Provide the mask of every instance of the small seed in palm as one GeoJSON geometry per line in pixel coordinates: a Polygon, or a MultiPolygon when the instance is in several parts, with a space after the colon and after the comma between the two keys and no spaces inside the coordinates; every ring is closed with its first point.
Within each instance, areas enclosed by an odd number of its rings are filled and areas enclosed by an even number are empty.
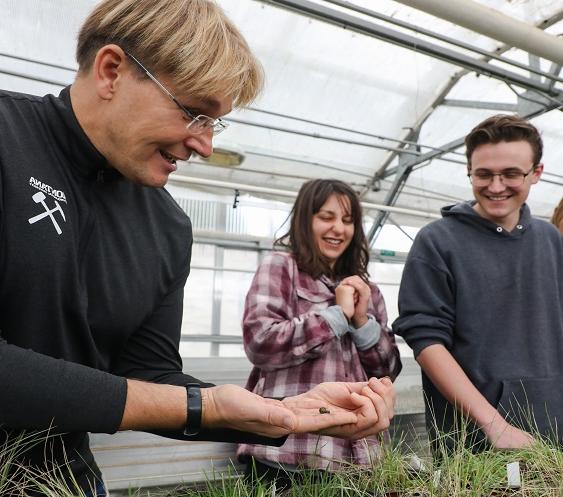
{"type": "Polygon", "coordinates": [[[330,414],[330,410],[328,408],[324,407],[320,407],[319,409],[319,413],[322,414],[330,414]]]}

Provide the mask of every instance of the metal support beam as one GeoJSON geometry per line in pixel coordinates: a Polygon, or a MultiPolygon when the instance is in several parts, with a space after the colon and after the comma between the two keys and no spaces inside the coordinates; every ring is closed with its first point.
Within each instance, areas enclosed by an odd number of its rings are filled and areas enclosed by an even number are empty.
{"type": "Polygon", "coordinates": [[[441,105],[464,108],[483,109],[496,111],[511,112],[517,112],[518,108],[516,104],[503,103],[499,102],[488,102],[469,100],[449,99],[445,99],[441,105]]]}
{"type": "Polygon", "coordinates": [[[556,82],[563,82],[563,80],[556,75],[542,71],[540,67],[531,67],[517,61],[503,57],[499,53],[495,53],[487,51],[454,38],[446,36],[444,34],[431,31],[419,25],[414,25],[401,20],[395,17],[388,16],[360,6],[352,4],[347,0],[325,0],[325,2],[343,7],[350,10],[412,31],[418,35],[422,35],[445,42],[449,44],[483,56],[489,60],[493,59],[537,75],[544,76],[548,80],[556,82]]]}
{"type": "MultiPolygon", "coordinates": [[[[393,205],[396,201],[410,174],[418,164],[439,158],[443,152],[439,152],[431,151],[416,159],[410,160],[406,163],[400,163],[397,167],[388,169],[384,172],[384,176],[397,175],[392,188],[385,199],[385,204],[393,205]]],[[[519,101],[520,116],[529,119],[559,107],[563,106],[563,101],[559,102],[554,99],[550,99],[533,103],[529,99],[519,101]]],[[[384,219],[380,216],[374,223],[369,232],[368,240],[371,246],[374,243],[381,229],[384,219]]],[[[464,138],[460,138],[439,148],[452,151],[464,145],[464,138]]]]}
{"type": "Polygon", "coordinates": [[[35,64],[45,67],[49,67],[54,69],[61,70],[69,71],[73,73],[76,73],[78,69],[77,67],[72,67],[60,64],[56,64],[32,58],[19,56],[18,55],[5,52],[0,52],[0,57],[5,57],[10,59],[17,60],[23,62],[35,64]]]}
{"type": "Polygon", "coordinates": [[[525,92],[517,96],[517,113],[521,116],[534,116],[543,114],[546,111],[543,109],[549,109],[551,110],[563,106],[563,98],[556,102],[552,99],[534,92],[525,92]]]}
{"type": "MultiPolygon", "coordinates": [[[[550,68],[549,72],[554,74],[559,75],[561,71],[562,67],[562,65],[560,64],[553,63],[550,68]]],[[[555,85],[556,83],[553,79],[550,83],[550,87],[553,88],[555,85]]]]}
{"type": "MultiPolygon", "coordinates": [[[[221,323],[221,310],[223,298],[223,273],[220,269],[219,271],[213,271],[212,288],[212,304],[211,327],[211,335],[220,335],[222,326],[221,323]]],[[[226,215],[225,206],[220,205],[217,214],[215,228],[218,232],[226,231],[226,215]]],[[[214,266],[221,268],[224,266],[224,255],[225,249],[220,246],[214,246],[214,266]]],[[[219,355],[219,343],[211,343],[210,350],[211,357],[219,355]]]]}
{"type": "MultiPolygon", "coordinates": [[[[459,138],[440,147],[448,152],[451,152],[463,146],[464,142],[464,138],[459,138]]],[[[436,153],[434,154],[430,152],[422,156],[420,161],[416,161],[410,164],[412,170],[416,165],[436,159],[440,158],[442,153],[436,153]]],[[[384,178],[398,174],[400,170],[400,165],[395,167],[386,169],[382,176],[384,178]]]]}
{"type": "MultiPolygon", "coordinates": [[[[387,205],[394,203],[400,192],[403,188],[410,173],[411,167],[411,157],[404,154],[399,154],[399,165],[393,184],[387,193],[384,202],[387,205]]],[[[372,226],[368,232],[367,237],[369,242],[375,241],[378,235],[389,217],[389,211],[380,211],[373,222],[372,226]]],[[[417,131],[413,138],[418,139],[418,133],[417,131]]],[[[418,148],[414,145],[409,145],[409,148],[418,148]]]]}
{"type": "Polygon", "coordinates": [[[59,80],[37,76],[26,73],[21,72],[8,69],[0,68],[0,73],[6,75],[38,82],[63,87],[67,86],[71,82],[64,82],[59,80]]]}
{"type": "MultiPolygon", "coordinates": [[[[383,150],[401,152],[403,149],[386,145],[361,141],[330,135],[326,135],[316,132],[308,132],[280,126],[254,122],[238,118],[229,117],[224,120],[230,123],[234,123],[266,129],[284,133],[286,133],[334,142],[383,150]]],[[[413,152],[414,155],[420,155],[416,152],[413,152]]]]}
{"type": "Polygon", "coordinates": [[[482,60],[477,59],[422,39],[399,32],[358,17],[305,0],[264,0],[269,3],[287,8],[357,32],[383,40],[447,62],[487,76],[517,85],[523,88],[546,92],[552,91],[554,95],[560,94],[547,83],[535,81],[516,73],[506,70],[482,60]]]}
{"type": "MultiPolygon", "coordinates": [[[[520,116],[526,119],[530,119],[538,116],[555,109],[563,107],[563,98],[555,99],[542,96],[535,93],[526,93],[519,95],[519,101],[518,108],[520,116]]],[[[464,138],[460,138],[440,147],[444,151],[432,151],[424,154],[417,158],[412,160],[409,164],[413,168],[418,165],[441,157],[445,153],[451,152],[463,146],[464,142],[464,138]]],[[[381,178],[386,178],[390,176],[395,175],[400,171],[400,166],[389,168],[381,175],[381,178]]]]}
{"type": "MultiPolygon", "coordinates": [[[[259,193],[269,195],[296,198],[298,192],[257,186],[248,184],[236,183],[203,178],[190,177],[173,173],[170,177],[170,182],[177,183],[184,183],[193,186],[206,186],[218,188],[223,188],[231,190],[237,189],[242,192],[259,193]]],[[[363,202],[361,204],[365,210],[385,210],[399,214],[428,218],[439,218],[440,216],[435,213],[417,210],[373,203],[363,202]]]]}
{"type": "MultiPolygon", "coordinates": [[[[373,133],[360,130],[356,128],[345,127],[316,120],[307,119],[288,114],[271,111],[254,107],[248,107],[247,110],[291,120],[308,124],[310,124],[344,132],[367,137],[382,141],[388,141],[396,144],[402,146],[414,143],[396,138],[373,133]]],[[[436,149],[436,147],[419,143],[415,143],[422,149],[436,149]]],[[[248,148],[244,150],[247,152],[248,148]]]]}
{"type": "MultiPolygon", "coordinates": [[[[381,150],[403,153],[410,153],[416,156],[423,154],[420,150],[416,151],[406,152],[409,148],[402,148],[370,142],[360,141],[332,135],[327,135],[316,132],[310,132],[268,124],[254,122],[238,118],[229,117],[224,119],[227,123],[234,123],[266,129],[301,136],[338,143],[342,143],[348,145],[359,146],[381,150]]],[[[452,162],[460,162],[454,159],[443,159],[452,162]]],[[[356,134],[364,135],[366,133],[358,132],[356,134]]],[[[424,147],[427,148],[436,149],[436,147],[424,147]]]]}
{"type": "MultiPolygon", "coordinates": [[[[556,97],[548,96],[549,95],[528,91],[521,94],[517,94],[517,109],[518,114],[526,119],[531,119],[549,111],[563,107],[563,93],[556,97]]],[[[444,154],[455,150],[463,145],[464,139],[460,138],[445,145],[437,148],[442,152],[434,153],[434,151],[426,153],[414,160],[413,166],[439,158],[444,154]]],[[[382,179],[397,173],[400,168],[396,167],[378,171],[376,175],[376,179],[382,179]]],[[[557,75],[560,71],[561,65],[553,64],[550,71],[557,75]]],[[[442,102],[446,101],[445,97],[442,102]]],[[[437,101],[434,105],[438,105],[437,101]]]]}
{"type": "MultiPolygon", "coordinates": [[[[428,107],[422,118],[410,129],[404,139],[411,139],[415,132],[418,132],[436,107],[443,104],[448,94],[461,78],[467,74],[467,70],[461,70],[453,77],[447,83],[434,101],[428,107]]],[[[397,174],[399,170],[398,167],[393,168],[389,168],[398,154],[394,152],[389,154],[374,176],[369,186],[375,184],[389,176],[397,174]]],[[[563,19],[563,10],[557,14],[541,23],[542,28],[545,29],[555,24],[563,19]]],[[[463,145],[464,140],[460,138],[441,147],[447,151],[443,153],[452,152],[459,148],[463,145]]],[[[369,241],[373,245],[382,226],[375,223],[369,231],[374,235],[369,241]]],[[[561,66],[557,64],[552,64],[549,72],[555,75],[559,74],[561,70],[561,66]]],[[[396,189],[397,193],[395,197],[388,202],[393,205],[397,199],[398,193],[403,187],[398,184],[396,189]]],[[[510,46],[504,46],[496,52],[503,53],[511,48],[510,46]]],[[[430,162],[433,157],[427,155],[420,158],[424,161],[430,162]]],[[[553,101],[545,111],[557,108],[553,101]]],[[[555,82],[552,78],[550,84],[550,89],[553,90],[555,82]]],[[[404,185],[409,177],[403,175],[404,185]]],[[[435,158],[439,158],[440,154],[436,154],[435,158]]],[[[411,171],[415,169],[415,165],[412,166],[411,171]]]]}
{"type": "MultiPolygon", "coordinates": [[[[392,189],[388,194],[385,203],[394,204],[406,183],[410,174],[418,165],[440,157],[439,153],[432,156],[430,152],[415,160],[410,159],[406,165],[399,160],[399,166],[395,168],[380,169],[376,177],[379,179],[395,174],[396,176],[392,189]],[[415,163],[422,158],[422,162],[415,163]]],[[[563,95],[558,98],[549,97],[546,95],[539,95],[535,92],[526,92],[522,94],[518,94],[518,114],[529,119],[549,111],[563,106],[563,95]]],[[[374,222],[370,230],[368,239],[371,245],[374,243],[386,219],[381,216],[374,222]]],[[[460,138],[439,148],[443,150],[453,151],[464,145],[464,139],[460,138]]],[[[562,67],[557,64],[553,64],[550,71],[557,75],[560,71],[562,67]]],[[[546,182],[555,183],[554,181],[545,179],[546,182]]],[[[417,129],[420,130],[421,124],[417,129]]]]}
{"type": "Polygon", "coordinates": [[[529,24],[506,15],[494,9],[472,0],[396,0],[399,2],[430,14],[507,44],[559,64],[563,64],[563,40],[547,33],[529,24]]]}
{"type": "MultiPolygon", "coordinates": [[[[194,243],[210,244],[227,249],[242,250],[257,252],[260,258],[266,253],[279,249],[274,247],[272,238],[254,237],[250,235],[245,235],[223,232],[212,232],[208,231],[194,230],[194,243]]],[[[406,261],[407,253],[386,249],[370,249],[370,262],[399,263],[403,263],[406,261]]],[[[192,269],[212,271],[233,272],[254,274],[255,270],[249,270],[219,267],[213,266],[203,266],[193,265],[192,269]]],[[[406,232],[404,236],[409,236],[406,232]]]]}
{"type": "MultiPolygon", "coordinates": [[[[427,108],[420,119],[416,122],[405,136],[405,139],[409,139],[413,132],[420,129],[436,107],[442,104],[449,94],[450,91],[454,88],[461,78],[468,74],[468,70],[464,69],[459,71],[444,85],[439,94],[427,108]]],[[[387,169],[393,162],[397,155],[394,151],[387,156],[387,157],[375,173],[372,180],[368,185],[365,191],[369,191],[369,187],[378,182],[385,177],[387,169]]],[[[554,25],[563,20],[563,10],[557,14],[541,22],[541,28],[546,29],[554,25]]],[[[550,69],[551,74],[559,74],[561,70],[561,65],[553,64],[550,69]]],[[[508,51],[511,47],[506,45],[497,50],[498,55],[508,51]]],[[[553,90],[554,84],[553,79],[550,84],[550,88],[553,90]]]]}

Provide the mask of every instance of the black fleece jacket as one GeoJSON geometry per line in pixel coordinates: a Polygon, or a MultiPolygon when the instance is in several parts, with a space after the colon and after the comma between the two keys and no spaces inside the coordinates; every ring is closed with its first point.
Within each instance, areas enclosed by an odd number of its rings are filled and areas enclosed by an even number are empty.
{"type": "MultiPolygon", "coordinates": [[[[89,450],[87,432],[116,432],[122,418],[126,395],[126,377],[181,386],[197,380],[182,374],[182,361],[178,352],[183,304],[183,289],[189,270],[192,240],[190,220],[164,189],[139,186],[121,176],[94,147],[75,119],[68,87],[58,96],[39,97],[0,91],[0,376],[2,386],[0,390],[0,443],[26,429],[50,429],[50,434],[63,434],[50,440],[46,458],[58,463],[70,459],[74,475],[85,488],[91,475],[100,476],[89,450]]],[[[262,438],[231,431],[220,431],[187,438],[179,432],[166,435],[186,439],[266,442],[262,438]]],[[[45,463],[44,445],[26,451],[26,461],[38,466],[45,463]]]]}

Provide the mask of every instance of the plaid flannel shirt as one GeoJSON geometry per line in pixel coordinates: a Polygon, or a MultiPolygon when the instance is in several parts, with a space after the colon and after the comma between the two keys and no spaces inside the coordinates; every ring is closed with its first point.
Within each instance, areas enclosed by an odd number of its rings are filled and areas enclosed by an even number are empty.
{"type": "MultiPolygon", "coordinates": [[[[335,289],[337,285],[325,276],[315,280],[307,274],[299,271],[293,257],[287,253],[276,252],[267,256],[257,271],[247,296],[243,320],[244,345],[247,356],[254,365],[247,383],[247,389],[265,397],[287,397],[305,392],[322,382],[331,381],[357,382],[372,377],[389,376],[394,380],[401,370],[399,352],[392,334],[387,326],[387,316],[383,297],[375,284],[370,283],[371,295],[368,312],[371,320],[358,331],[349,325],[340,307],[335,304],[335,289]],[[374,340],[366,339],[366,332],[373,334],[374,340]],[[365,336],[355,338],[357,332],[365,336]]],[[[352,441],[311,434],[290,435],[282,447],[242,444],[236,453],[242,462],[252,455],[265,463],[333,470],[338,469],[343,463],[370,464],[379,456],[378,439],[373,437],[352,441]]]]}

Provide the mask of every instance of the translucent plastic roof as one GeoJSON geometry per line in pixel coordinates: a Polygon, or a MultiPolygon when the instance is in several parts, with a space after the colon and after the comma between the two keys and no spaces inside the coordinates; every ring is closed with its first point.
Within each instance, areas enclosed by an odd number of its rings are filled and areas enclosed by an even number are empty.
{"type": "MultiPolygon", "coordinates": [[[[421,49],[406,48],[361,32],[346,22],[334,23],[282,7],[274,0],[218,0],[240,29],[265,67],[266,90],[250,109],[233,112],[230,129],[216,139],[216,145],[243,153],[245,161],[238,167],[211,166],[196,158],[181,166],[178,175],[295,191],[306,178],[335,177],[352,183],[362,194],[365,202],[383,203],[396,175],[390,174],[399,163],[398,150],[406,148],[402,142],[406,137],[419,142],[403,152],[401,161],[416,158],[463,137],[479,121],[499,111],[527,111],[540,104],[558,107],[563,84],[556,80],[547,99],[516,84],[464,69],[461,65],[424,54],[421,49]],[[459,101],[472,102],[473,107],[460,106],[459,101]],[[475,102],[486,102],[485,108],[479,108],[475,102]],[[379,181],[372,180],[379,171],[379,181]]],[[[96,1],[92,0],[4,0],[4,24],[0,32],[0,88],[33,93],[57,92],[73,80],[75,35],[80,24],[96,1]],[[28,60],[52,64],[57,68],[28,60]]],[[[463,147],[414,166],[394,205],[436,214],[441,206],[472,196],[465,174],[463,147]]],[[[504,46],[501,42],[391,0],[355,0],[349,3],[488,51],[495,51],[525,66],[536,63],[524,50],[504,46]]],[[[545,136],[545,180],[532,189],[529,202],[535,215],[548,217],[563,194],[563,114],[558,109],[543,113],[532,120],[545,136]]],[[[480,0],[485,5],[556,35],[563,32],[563,3],[559,0],[480,0]]],[[[343,7],[332,1],[315,0],[311,3],[341,14],[343,19],[354,18],[459,54],[483,61],[530,80],[545,81],[523,69],[485,58],[445,42],[343,7]]],[[[426,218],[393,214],[395,222],[416,226],[426,222],[426,218]]],[[[538,69],[560,76],[560,67],[553,69],[550,60],[537,60],[538,69]]],[[[225,190],[206,190],[221,193],[225,190]]]]}

